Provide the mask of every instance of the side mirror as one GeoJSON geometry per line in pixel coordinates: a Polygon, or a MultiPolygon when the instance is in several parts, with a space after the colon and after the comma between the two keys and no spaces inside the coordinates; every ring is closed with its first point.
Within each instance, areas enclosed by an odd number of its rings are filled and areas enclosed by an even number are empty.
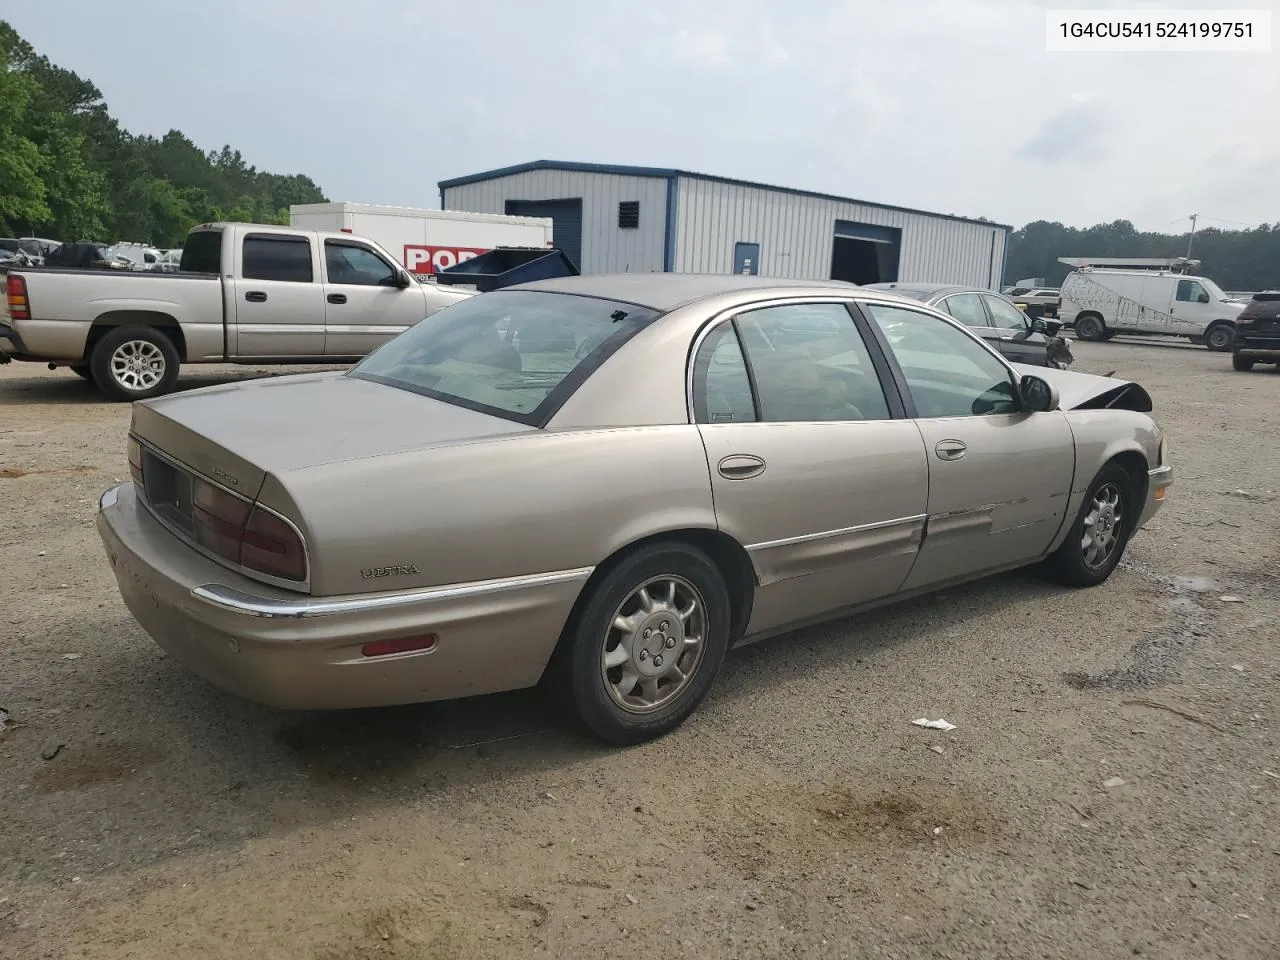
{"type": "Polygon", "coordinates": [[[1047,332],[1047,326],[1045,321],[1040,317],[1030,317],[1029,325],[1031,332],[1043,334],[1047,332]]]}
{"type": "Polygon", "coordinates": [[[405,289],[409,287],[411,282],[407,274],[398,270],[393,277],[384,279],[381,284],[401,289],[405,289]]]}
{"type": "Polygon", "coordinates": [[[1197,299],[1199,303],[1209,303],[1211,299],[1207,293],[1201,293],[1197,299]]]}
{"type": "Polygon", "coordinates": [[[1057,389],[1047,381],[1035,375],[1025,375],[1019,381],[1018,390],[1024,409],[1034,412],[1049,412],[1055,410],[1059,407],[1060,399],[1057,389]]]}

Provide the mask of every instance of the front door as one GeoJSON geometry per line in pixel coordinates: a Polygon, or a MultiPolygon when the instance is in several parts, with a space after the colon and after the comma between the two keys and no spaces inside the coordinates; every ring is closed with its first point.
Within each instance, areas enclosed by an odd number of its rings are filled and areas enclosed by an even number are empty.
{"type": "Polygon", "coordinates": [[[326,318],[324,355],[332,357],[362,357],[424,318],[427,311],[423,294],[416,281],[404,288],[397,282],[404,272],[367,246],[354,241],[325,239],[324,247],[326,318]]]}
{"type": "Polygon", "coordinates": [[[1173,297],[1168,310],[1173,319],[1173,332],[1186,335],[1202,335],[1209,325],[1218,315],[1212,297],[1200,282],[1194,279],[1179,278],[1174,286],[1173,297]]]}
{"type": "Polygon", "coordinates": [[[760,247],[758,243],[736,242],[734,253],[734,273],[741,275],[759,275],[759,261],[760,247]]]}
{"type": "Polygon", "coordinates": [[[1000,353],[1013,362],[1044,366],[1046,364],[1047,342],[1045,336],[1031,332],[1029,318],[1011,302],[993,294],[982,294],[983,301],[991,318],[991,322],[999,337],[997,343],[993,344],[1000,353]]]}
{"type": "Polygon", "coordinates": [[[234,329],[228,332],[228,354],[238,358],[265,357],[322,357],[324,352],[325,308],[321,283],[316,282],[314,255],[310,240],[305,236],[263,233],[244,235],[234,288],[234,329]]]}
{"type": "Polygon", "coordinates": [[[911,308],[867,301],[860,304],[882,336],[914,408],[915,423],[928,453],[929,475],[928,520],[922,547],[903,589],[911,589],[1034,560],[1045,553],[1063,523],[1074,471],[1074,438],[1063,412],[1024,412],[1017,397],[1013,372],[983,345],[944,320],[911,308]]]}
{"type": "Polygon", "coordinates": [[[701,345],[694,364],[694,414],[704,441],[719,528],[745,545],[759,583],[751,625],[755,632],[893,593],[900,587],[916,557],[927,502],[928,466],[918,429],[890,407],[870,354],[846,306],[836,301],[772,306],[746,311],[714,328],[701,345]]]}

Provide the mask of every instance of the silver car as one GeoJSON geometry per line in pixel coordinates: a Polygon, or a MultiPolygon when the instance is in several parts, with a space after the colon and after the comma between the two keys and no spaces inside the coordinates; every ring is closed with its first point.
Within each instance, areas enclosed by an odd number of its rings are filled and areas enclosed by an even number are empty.
{"type": "Polygon", "coordinates": [[[142,627],[175,658],[230,692],[284,708],[343,708],[446,699],[544,684],[585,728],[610,743],[633,743],[671,731],[706,697],[729,647],[815,621],[1034,563],[1065,584],[1089,587],[1107,580],[1134,532],[1160,507],[1173,480],[1163,437],[1144,389],[1127,381],[1010,364],[964,326],[916,301],[842,284],[742,277],[634,274],[548,280],[473,297],[422,321],[344,373],[309,374],[212,387],[136,403],[128,445],[132,481],[104,493],[97,524],[124,600],[142,627]]]}

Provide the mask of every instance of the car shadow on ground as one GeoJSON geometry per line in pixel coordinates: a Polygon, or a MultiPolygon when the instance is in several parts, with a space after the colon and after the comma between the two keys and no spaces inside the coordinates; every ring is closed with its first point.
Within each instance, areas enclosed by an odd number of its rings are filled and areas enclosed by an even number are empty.
{"type": "MultiPolygon", "coordinates": [[[[81,626],[118,635],[92,671],[76,672],[62,688],[62,702],[83,707],[61,713],[51,727],[63,749],[51,760],[41,761],[39,742],[29,742],[17,756],[18,738],[9,738],[7,755],[21,769],[19,789],[32,800],[12,808],[11,835],[42,838],[14,854],[17,872],[30,877],[60,875],[69,867],[58,852],[100,843],[100,824],[85,809],[113,810],[112,863],[159,862],[200,848],[318,826],[335,818],[374,814],[385,805],[403,807],[428,797],[490,792],[519,780],[560,774],[614,752],[568,727],[534,690],[443,703],[339,712],[281,712],[242,701],[205,683],[162,654],[122,611],[101,623],[81,626]]],[[[828,669],[836,675],[854,661],[951,628],[952,618],[929,613],[939,601],[936,594],[802,630],[731,652],[706,708],[732,717],[778,686],[828,669]]],[[[989,611],[1044,602],[1059,591],[1023,571],[965,586],[965,602],[989,611]]],[[[662,741],[637,751],[675,749],[662,741]]],[[[684,728],[697,737],[699,714],[684,728]]],[[[84,862],[76,868],[93,873],[96,865],[84,862]]]]}

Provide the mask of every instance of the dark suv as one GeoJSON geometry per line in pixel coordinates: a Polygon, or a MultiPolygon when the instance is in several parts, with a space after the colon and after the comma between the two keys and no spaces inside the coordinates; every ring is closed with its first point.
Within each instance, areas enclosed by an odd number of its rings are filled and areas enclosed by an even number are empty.
{"type": "Polygon", "coordinates": [[[1238,371],[1250,371],[1257,362],[1280,364],[1280,290],[1257,292],[1236,319],[1233,346],[1233,368],[1238,371]]]}

